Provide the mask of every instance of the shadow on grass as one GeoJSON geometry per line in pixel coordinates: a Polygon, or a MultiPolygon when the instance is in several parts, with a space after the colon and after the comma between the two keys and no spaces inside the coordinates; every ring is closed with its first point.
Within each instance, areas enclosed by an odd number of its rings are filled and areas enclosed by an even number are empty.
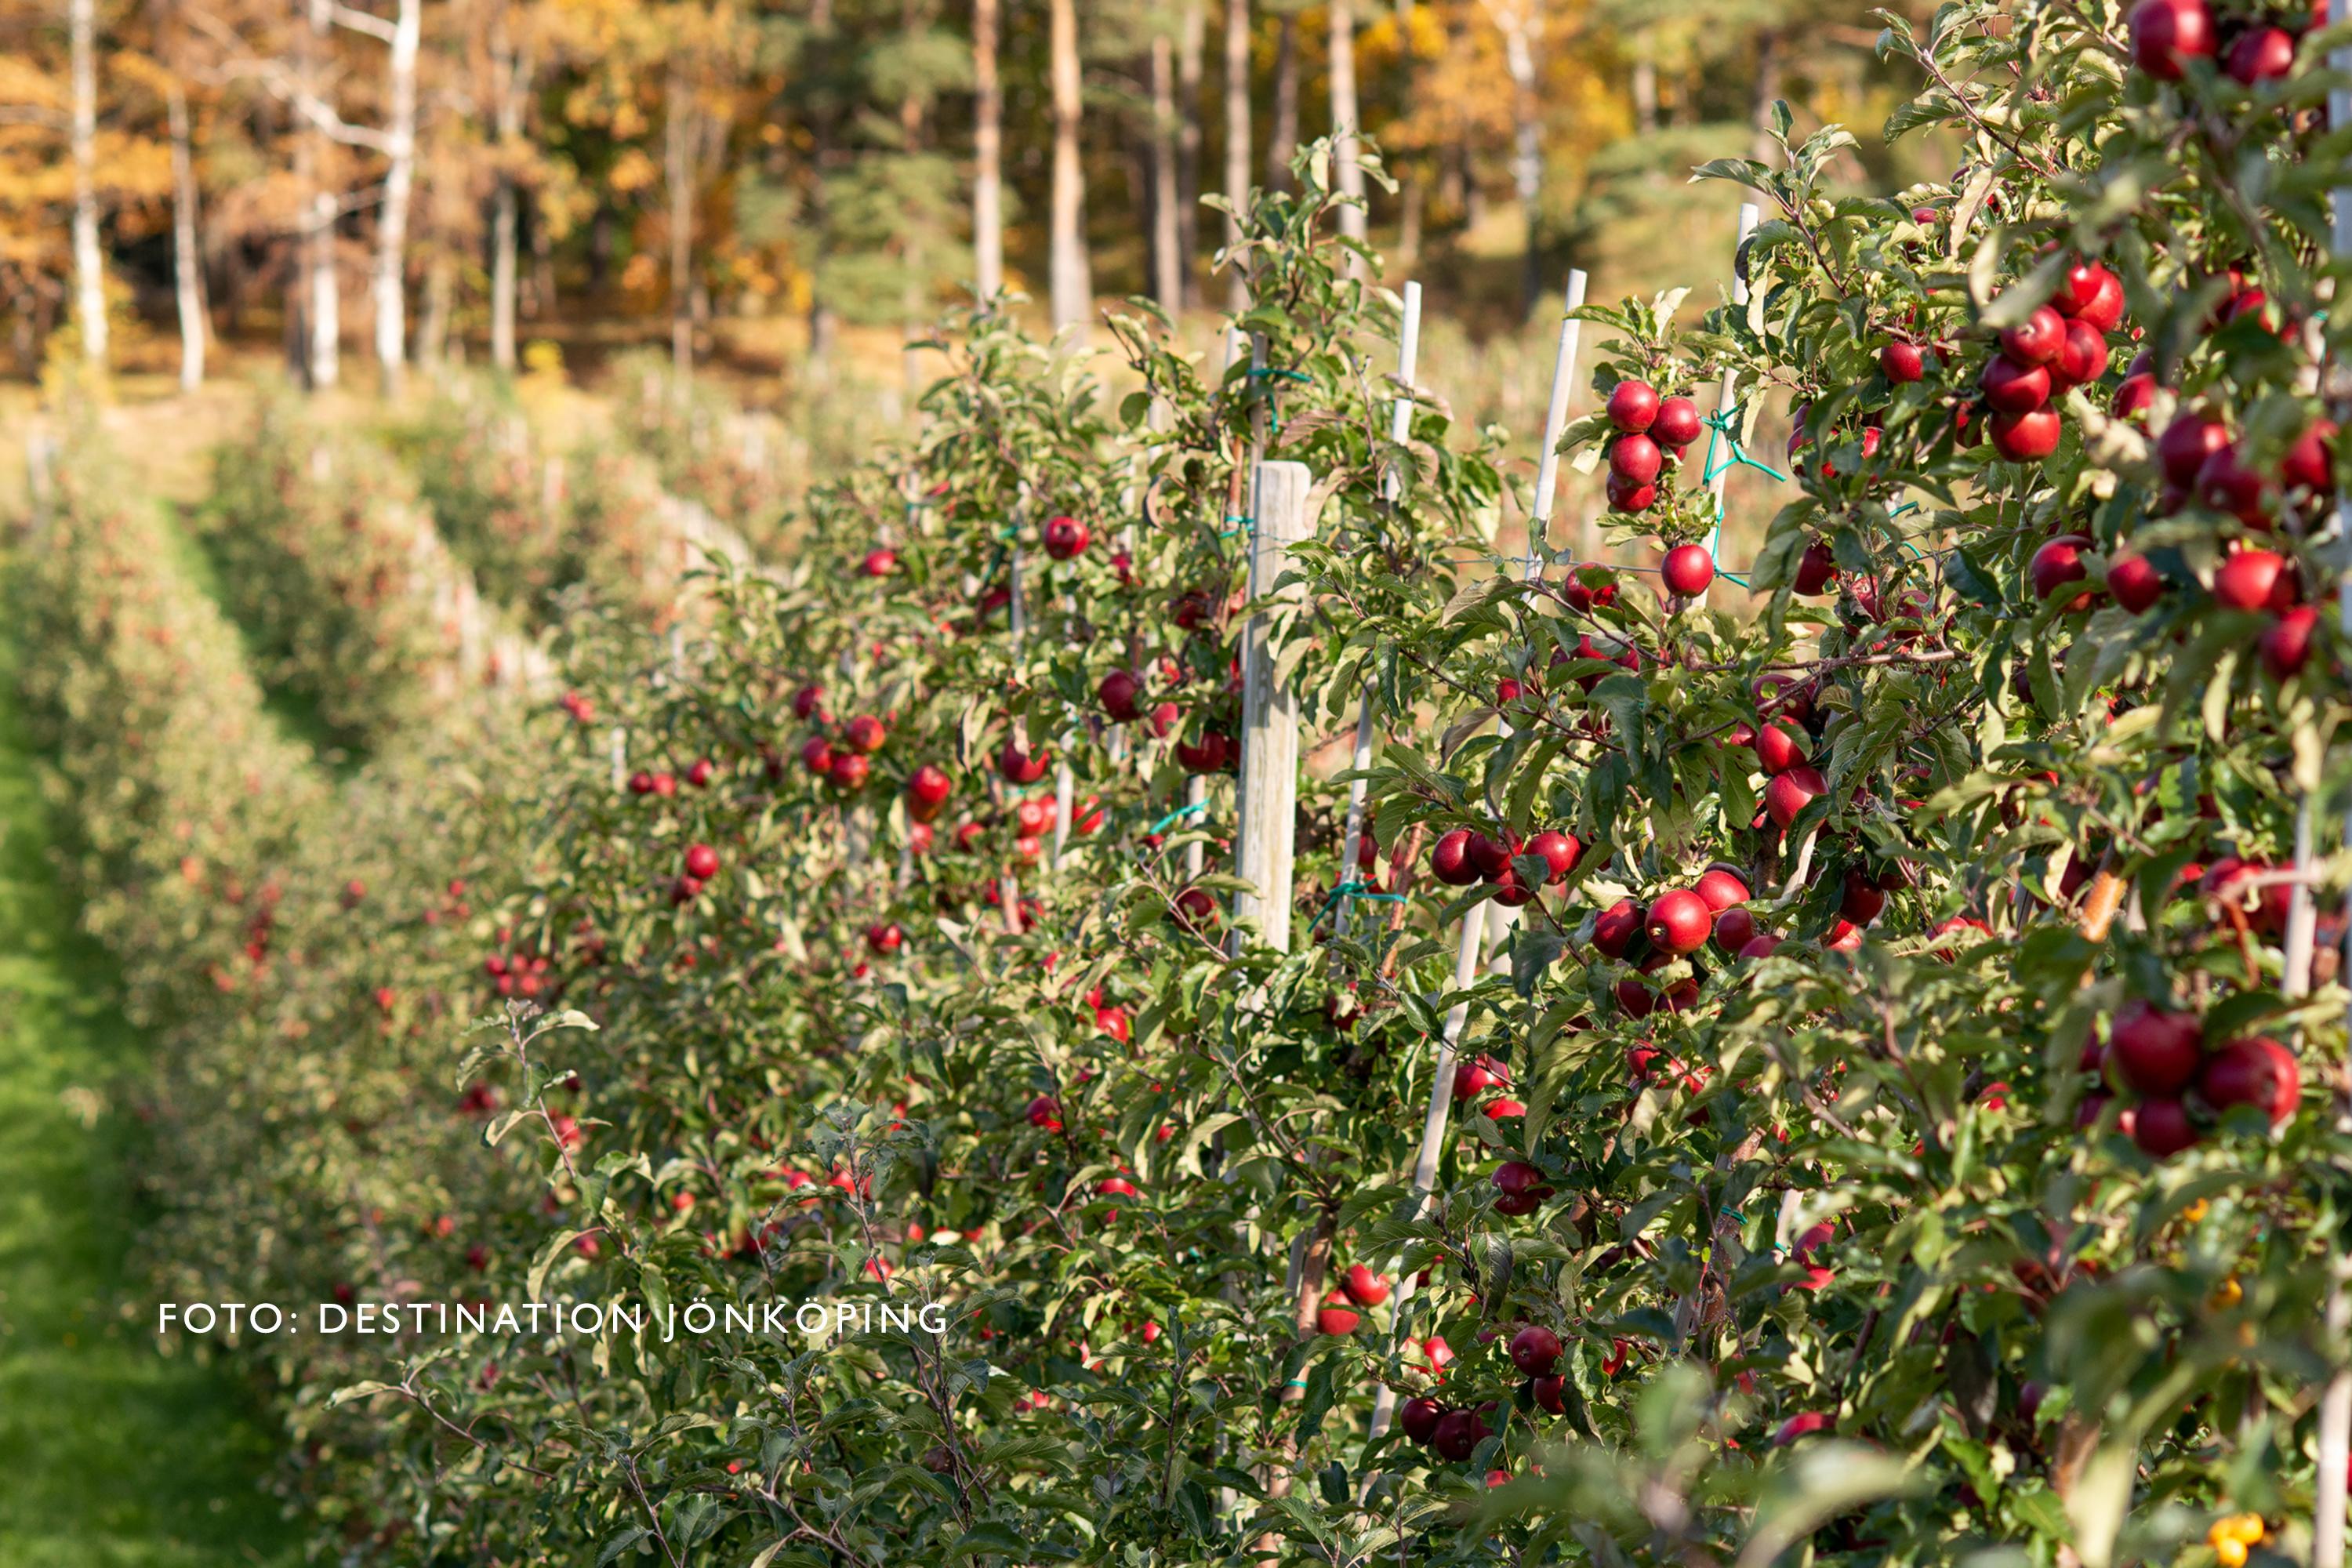
{"type": "Polygon", "coordinates": [[[116,1011],[116,973],[105,952],[80,934],[49,857],[50,834],[24,727],[16,673],[20,649],[0,636],[0,1568],[129,1568],[299,1562],[291,1531],[261,1487],[273,1446],[248,1389],[230,1369],[159,1354],[152,1331],[153,1304],[129,1256],[137,1220],[127,1163],[139,1140],[106,1102],[138,1072],[145,1044],[116,1011]]]}

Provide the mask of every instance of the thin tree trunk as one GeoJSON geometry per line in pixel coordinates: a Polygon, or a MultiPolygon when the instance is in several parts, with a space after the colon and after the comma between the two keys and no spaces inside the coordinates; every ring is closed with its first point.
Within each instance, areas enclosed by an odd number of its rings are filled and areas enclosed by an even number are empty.
{"type": "Polygon", "coordinates": [[[519,191],[507,161],[516,155],[520,139],[525,69],[520,54],[509,47],[500,25],[500,35],[493,42],[497,127],[501,162],[494,199],[492,224],[490,356],[494,367],[511,372],[517,365],[517,325],[519,191]]]}
{"type": "Polygon", "coordinates": [[[1524,227],[1522,285],[1522,314],[1531,313],[1541,292],[1540,258],[1540,110],[1532,38],[1526,26],[1506,29],[1506,59],[1514,85],[1515,145],[1513,162],[1515,192],[1521,206],[1524,227]]]}
{"type": "MultiPolygon", "coordinates": [[[[1343,237],[1361,243],[1367,238],[1368,216],[1364,204],[1366,186],[1362,169],[1358,158],[1359,104],[1355,57],[1355,24],[1353,0],[1329,0],[1329,87],[1339,192],[1352,200],[1339,211],[1339,229],[1343,237]]],[[[1362,263],[1350,261],[1349,275],[1360,275],[1362,263]]]]}
{"type": "Polygon", "coordinates": [[[454,259],[445,252],[436,253],[427,266],[423,309],[417,332],[415,356],[420,365],[437,366],[446,363],[448,328],[454,302],[456,265],[454,259]]]}
{"type": "Polygon", "coordinates": [[[1084,174],[1080,155],[1081,68],[1075,0],[1050,0],[1051,82],[1055,134],[1050,226],[1051,310],[1055,331],[1076,326],[1081,338],[1092,307],[1092,289],[1084,234],[1084,174]]]}
{"type": "MultiPolygon", "coordinates": [[[[1223,30],[1225,144],[1224,194],[1236,209],[1246,201],[1250,184],[1251,118],[1250,80],[1251,52],[1249,0],[1225,0],[1223,30]]],[[[1247,307],[1247,285],[1238,267],[1229,272],[1229,303],[1235,310],[1247,307]]],[[[1242,235],[1238,218],[1229,211],[1224,221],[1227,247],[1237,246],[1242,235]]]]}
{"type": "Polygon", "coordinates": [[[972,206],[977,293],[983,301],[991,299],[1003,288],[1003,226],[1002,195],[1002,136],[1003,102],[999,74],[999,0],[973,0],[971,19],[974,80],[974,132],[975,169],[972,206]]]}
{"type": "Polygon", "coordinates": [[[1153,289],[1155,300],[1173,317],[1182,307],[1184,259],[1179,212],[1181,202],[1177,144],[1175,43],[1165,33],[1155,33],[1150,45],[1150,80],[1152,112],[1150,143],[1153,289]]]}
{"type": "Polygon", "coordinates": [[[1177,168],[1177,227],[1182,307],[1196,310],[1200,304],[1198,211],[1200,194],[1200,165],[1203,138],[1202,105],[1206,16],[1204,0],[1185,0],[1177,56],[1178,99],[1180,109],[1177,168]]]}
{"type": "MultiPolygon", "coordinates": [[[[336,226],[341,207],[338,195],[327,188],[328,146],[325,132],[306,120],[299,132],[298,158],[307,163],[309,195],[303,229],[303,264],[307,290],[308,355],[305,383],[313,391],[334,387],[340,380],[341,318],[336,226]]],[[[310,0],[307,29],[298,32],[300,90],[314,101],[320,100],[319,74],[331,25],[330,13],[322,0],[310,0]]]]}
{"type": "Polygon", "coordinates": [[[694,353],[691,270],[693,215],[691,109],[689,89],[681,70],[674,64],[667,76],[666,173],[669,199],[669,282],[671,298],[673,367],[681,384],[692,374],[694,353]]]}
{"type": "Polygon", "coordinates": [[[70,0],[71,141],[74,199],[72,224],[76,314],[85,362],[102,368],[108,355],[108,334],[94,162],[96,82],[94,0],[70,0]]]}
{"type": "Polygon", "coordinates": [[[184,391],[195,390],[205,378],[206,338],[198,238],[198,191],[193,170],[190,117],[184,91],[176,74],[170,77],[166,93],[173,191],[173,215],[175,298],[181,338],[180,387],[184,391]]]}
{"type": "Polygon", "coordinates": [[[1633,62],[1631,80],[1631,94],[1635,113],[1637,132],[1644,135],[1654,133],[1658,127],[1658,79],[1655,60],[1645,51],[1633,62]]]}
{"type": "Polygon", "coordinates": [[[1399,232],[1395,252],[1396,261],[1401,268],[1410,269],[1418,260],[1423,239],[1427,197],[1426,183],[1419,167],[1410,167],[1403,174],[1400,187],[1399,232]]]}
{"type": "Polygon", "coordinates": [[[1297,12],[1285,12],[1279,19],[1268,143],[1265,151],[1265,181],[1269,188],[1284,188],[1289,184],[1289,163],[1298,142],[1300,70],[1297,12]]]}
{"type": "MultiPolygon", "coordinates": [[[[820,110],[810,114],[811,165],[814,173],[808,194],[809,226],[812,232],[821,237],[825,231],[826,195],[824,180],[832,162],[832,122],[829,115],[820,110]]],[[[837,317],[820,282],[812,287],[808,314],[808,361],[813,369],[824,375],[836,333],[837,317]]],[[[830,50],[835,44],[833,0],[811,0],[808,25],[811,43],[830,50]]]]}
{"type": "Polygon", "coordinates": [[[1777,148],[1769,131],[1772,110],[1781,92],[1781,37],[1777,31],[1766,30],[1758,37],[1756,64],[1751,94],[1751,157],[1769,166],[1777,163],[1777,148]]]}
{"type": "Polygon", "coordinates": [[[379,221],[373,285],[375,346],[386,395],[396,395],[402,387],[406,340],[404,300],[407,226],[415,178],[417,91],[416,68],[421,36],[421,0],[399,0],[389,55],[389,110],[386,128],[388,166],[379,221]]]}

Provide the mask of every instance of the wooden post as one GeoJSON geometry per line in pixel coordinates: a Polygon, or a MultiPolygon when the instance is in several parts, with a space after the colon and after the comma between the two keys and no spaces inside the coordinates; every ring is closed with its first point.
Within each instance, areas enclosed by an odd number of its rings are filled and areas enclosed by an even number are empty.
{"type": "MultiPolygon", "coordinates": [[[[2346,1552],[2347,1464],[2352,1462],[2352,1368],[2340,1365],[2334,1370],[2323,1392],[2318,1413],[2316,1472],[2313,1520],[2312,1568],[2343,1568],[2346,1552]]],[[[2324,1331],[2329,1340],[2340,1340],[2352,1327],[2352,1262],[2339,1247],[2331,1260],[2332,1277],[2323,1315],[2324,1331]]],[[[2336,507],[2341,560],[2337,595],[2339,626],[2352,636],[2352,500],[2339,495],[2336,507]]],[[[2352,184],[2334,190],[2332,248],[2338,258],[2352,254],[2352,184]]],[[[2296,868],[2307,875],[2310,862],[2309,822],[2312,804],[2307,793],[2297,822],[2296,868]]],[[[2330,125],[2337,130],[2352,124],[2352,91],[2338,88],[2329,93],[2330,125]]],[[[2352,895],[2347,895],[2343,976],[2352,978],[2352,895]]],[[[2328,19],[2336,26],[2352,19],[2352,0],[2330,0],[2328,19]]],[[[2338,74],[2352,70],[2352,48],[2339,48],[2331,53],[2331,66],[2338,74]]],[[[2299,987],[2289,964],[2289,985],[2298,993],[2308,989],[2309,938],[2299,987]]],[[[2294,895],[2306,905],[2314,895],[2306,883],[2298,879],[2294,895]]],[[[2347,1108],[2339,1101],[2336,1109],[2339,1130],[2345,1125],[2347,1108]]],[[[2347,816],[2346,833],[2352,839],[2352,816],[2347,816]]],[[[2342,365],[2329,367],[2340,376],[2342,365]]]]}
{"type": "Polygon", "coordinates": [[[1243,731],[1235,872],[1252,889],[1234,896],[1235,921],[1255,920],[1266,942],[1281,953],[1289,950],[1294,831],[1299,753],[1299,702],[1293,682],[1276,678],[1270,604],[1296,603],[1303,588],[1296,583],[1277,593],[1275,586],[1289,564],[1289,546],[1314,534],[1316,520],[1309,508],[1314,476],[1305,464],[1271,460],[1257,465],[1253,488],[1248,594],[1255,608],[1242,629],[1243,731]]]}
{"type": "MultiPolygon", "coordinates": [[[[1462,920],[1453,983],[1457,999],[1446,1015],[1434,1065],[1435,1077],[1430,1092],[1413,1177],[1416,1218],[1433,1189],[1450,1113],[1458,1044],[1467,1018],[1466,992],[1476,976],[1486,924],[1484,906],[1471,910],[1462,920]]],[[[1391,1267],[1397,1278],[1393,1294],[1392,1341],[1399,1335],[1414,1287],[1414,1276],[1403,1270],[1401,1259],[1391,1267]]],[[[1384,1384],[1377,1394],[1367,1436],[1374,1440],[1385,1433],[1393,1416],[1395,1391],[1384,1384]]]]}
{"type": "MultiPolygon", "coordinates": [[[[1392,405],[1391,437],[1392,444],[1402,445],[1409,439],[1414,402],[1411,391],[1416,372],[1422,296],[1421,284],[1409,280],[1403,288],[1398,377],[1402,388],[1392,405]]],[[[1360,775],[1350,781],[1341,857],[1338,869],[1334,937],[1344,937],[1349,930],[1352,896],[1347,889],[1356,880],[1362,838],[1368,781],[1360,775]]],[[[1368,675],[1361,697],[1349,768],[1360,775],[1370,767],[1375,713],[1372,679],[1368,675]]],[[[1393,467],[1383,477],[1383,500],[1392,508],[1402,488],[1400,476],[1393,467]]]]}
{"type": "MultiPolygon", "coordinates": [[[[1749,289],[1738,259],[1738,247],[1744,245],[1759,222],[1759,211],[1754,204],[1743,204],[1739,209],[1738,237],[1735,248],[1735,269],[1732,290],[1732,304],[1743,308],[1748,303],[1749,289]]],[[[1725,490],[1733,463],[1727,456],[1709,484],[1717,513],[1707,546],[1710,559],[1719,559],[1724,521],[1725,490]]],[[[1737,377],[1735,370],[1727,368],[1719,384],[1716,412],[1726,415],[1733,408],[1737,377]]],[[[1727,447],[1733,437],[1727,429],[1717,433],[1727,447]]],[[[1696,601],[1703,607],[1706,603],[1707,594],[1703,590],[1696,601]]],[[[1711,455],[1716,444],[1711,440],[1707,448],[1711,455]]]]}

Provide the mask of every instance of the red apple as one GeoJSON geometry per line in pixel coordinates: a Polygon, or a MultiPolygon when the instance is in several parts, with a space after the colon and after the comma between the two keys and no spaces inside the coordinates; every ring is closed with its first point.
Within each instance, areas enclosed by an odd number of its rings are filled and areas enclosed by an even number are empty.
{"type": "Polygon", "coordinates": [[[827,776],[835,786],[846,790],[861,789],[870,777],[871,760],[860,752],[836,752],[833,757],[827,776]]]}
{"type": "Polygon", "coordinates": [[[2338,428],[2333,420],[2321,418],[2307,428],[2288,451],[2281,464],[2281,481],[2290,488],[2305,489],[2322,495],[2332,493],[2335,445],[2338,428]]]}
{"type": "Polygon", "coordinates": [[[1657,415],[1646,432],[1663,447],[1678,450],[1692,444],[1704,427],[1693,399],[1677,395],[1664,398],[1659,405],[1657,415]]]}
{"type": "Polygon", "coordinates": [[[792,710],[796,718],[803,721],[821,714],[823,687],[811,683],[797,689],[792,702],[792,710]]]}
{"type": "Polygon", "coordinates": [[[1663,465],[1662,453],[1656,443],[1646,435],[1628,434],[1618,437],[1610,446],[1609,461],[1612,477],[1626,488],[1649,486],[1655,480],[1663,465]]]}
{"type": "Polygon", "coordinates": [[[1001,749],[996,759],[1000,775],[1009,783],[1024,785],[1035,783],[1044,776],[1050,761],[1050,753],[1042,750],[1034,752],[1019,739],[1009,739],[1001,749]]]}
{"type": "Polygon", "coordinates": [[[1068,560],[1083,552],[1090,542],[1090,531],[1084,522],[1066,515],[1057,515],[1047,520],[1040,531],[1046,553],[1055,560],[1068,560]]]}
{"type": "Polygon", "coordinates": [[[1107,674],[1097,687],[1097,700],[1108,716],[1118,722],[1134,721],[1139,715],[1139,701],[1143,690],[1142,681],[1131,671],[1118,669],[1107,674]]]}
{"type": "MultiPolygon", "coordinates": [[[[2031,559],[2028,573],[2036,599],[2047,600],[2071,584],[2084,580],[2089,573],[2082,556],[2092,542],[2081,535],[2067,535],[2043,542],[2031,559]]],[[[2061,613],[2073,614],[2086,608],[2096,595],[2096,589],[2087,587],[2074,594],[2061,608],[2061,613]]]]}
{"type": "Polygon", "coordinates": [[[1548,830],[1532,836],[1524,847],[1524,853],[1538,856],[1544,859],[1548,868],[1547,882],[1555,885],[1563,881],[1572,870],[1581,854],[1582,845],[1574,836],[1557,830],[1548,830]]]}
{"type": "Polygon", "coordinates": [[[1843,875],[1840,910],[1843,919],[1856,927],[1867,926],[1880,914],[1886,901],[1886,894],[1874,879],[1860,867],[1848,867],[1843,875]]]}
{"type": "Polygon", "coordinates": [[[1523,1373],[1532,1376],[1550,1375],[1562,1352],[1561,1341],[1551,1330],[1538,1325],[1529,1325],[1514,1335],[1508,1346],[1508,1354],[1514,1364],[1523,1373]]]}
{"type": "Polygon", "coordinates": [[[2125,553],[2112,558],[2107,572],[2107,585],[2117,603],[2134,614],[2143,613],[2157,603],[2164,595],[2167,585],[2163,577],[2144,555],[2125,553]]]}
{"type": "Polygon", "coordinates": [[[1713,559],[1705,547],[1696,543],[1685,543],[1667,552],[1661,567],[1662,579],[1670,592],[1683,597],[1695,596],[1707,589],[1715,574],[1713,559]]]}
{"type": "Polygon", "coordinates": [[[850,720],[844,731],[848,743],[857,751],[870,754],[880,751],[887,742],[887,729],[879,720],[869,715],[860,715],[850,720]]]}
{"type": "Polygon", "coordinates": [[[1399,1423],[1409,1439],[1424,1447],[1431,1445],[1439,1424],[1447,1413],[1446,1407],[1433,1399],[1423,1396],[1416,1396],[1403,1402],[1399,1410],[1399,1423]]]}
{"type": "Polygon", "coordinates": [[[1774,822],[1784,829],[1815,799],[1826,792],[1826,784],[1820,773],[1809,765],[1801,764],[1772,778],[1765,791],[1766,805],[1774,822]]]}
{"type": "Polygon", "coordinates": [[[719,856],[711,847],[706,844],[695,843],[688,847],[683,855],[683,864],[686,874],[706,883],[719,872],[720,863],[719,856]]]}
{"type": "Polygon", "coordinates": [[[1695,952],[1707,941],[1712,931],[1714,911],[1698,893],[1686,889],[1673,889],[1659,896],[1650,906],[1645,928],[1652,943],[1663,952],[1678,954],[1695,952]]]}
{"type": "Polygon", "coordinates": [[[1345,1289],[1354,1300],[1367,1307],[1377,1307],[1387,1300],[1391,1292],[1390,1283],[1366,1265],[1359,1263],[1349,1267],[1345,1277],[1345,1289]]]}
{"type": "Polygon", "coordinates": [[[1995,449],[2004,460],[2014,462],[2037,462],[2055,452],[2064,427],[2056,411],[2044,407],[2027,412],[1997,414],[1990,423],[1990,432],[1995,449]]]}
{"type": "Polygon", "coordinates": [[[1655,502],[1656,488],[1654,483],[1632,484],[1622,479],[1612,469],[1604,486],[1606,498],[1612,510],[1628,513],[1638,513],[1646,510],[1655,502]]]}
{"type": "Polygon", "coordinates": [[[1032,1126],[1049,1131],[1059,1131],[1063,1130],[1060,1108],[1056,1100],[1053,1096],[1041,1094],[1030,1100],[1026,1109],[1026,1119],[1032,1126]]]}
{"type": "Polygon", "coordinates": [[[2117,418],[2137,423],[2154,401],[2157,386],[2154,376],[2146,371],[2126,376],[2117,388],[2111,405],[2111,412],[2117,418]]]}
{"type": "Polygon", "coordinates": [[[1630,899],[1622,900],[1595,917],[1592,944],[1604,955],[1614,958],[1622,957],[1636,937],[1642,933],[1645,924],[1645,912],[1642,905],[1630,899]]]}
{"type": "Polygon", "coordinates": [[[2228,52],[2225,69],[2232,79],[2248,87],[2263,80],[2283,78],[2291,73],[2297,48],[2294,36],[2283,28],[2271,26],[2252,26],[2241,33],[2228,52]]]}
{"type": "Polygon", "coordinates": [[[2110,1034],[2109,1055],[2124,1084],[2144,1098],[2175,1097],[2196,1077],[2202,1052],[2200,1026],[2195,1016],[2168,1010],[2137,998],[2117,1009],[2110,1034]]]}
{"type": "Polygon", "coordinates": [[[1702,874],[1695,885],[1695,890],[1711,910],[1720,913],[1744,903],[1751,896],[1748,889],[1738,875],[1722,867],[1713,867],[1702,874]]]}
{"type": "Polygon", "coordinates": [[[1815,539],[1809,544],[1799,560],[1792,584],[1792,591],[1799,595],[1813,595],[1822,593],[1834,582],[1837,575],[1833,551],[1827,541],[1815,539]]]}
{"type": "Polygon", "coordinates": [[[1889,383],[1901,384],[1919,382],[1924,376],[1924,358],[1916,345],[1895,341],[1884,345],[1877,355],[1882,373],[1889,383]]]}
{"type": "Polygon", "coordinates": [[[2274,680],[2284,681],[2300,671],[2307,662],[2318,622],[2317,611],[2310,606],[2295,606],[2285,611],[2263,632],[2259,644],[2260,656],[2265,668],[2274,680]]]}
{"type": "Polygon", "coordinates": [[[1451,886],[1465,886],[1479,880],[1479,872],[1469,858],[1469,847],[1473,835],[1469,829],[1456,828],[1442,836],[1431,852],[1431,872],[1442,882],[1451,886]]]}
{"type": "Polygon", "coordinates": [[[902,929],[893,921],[867,927],[864,936],[868,949],[877,955],[886,955],[898,952],[905,942],[902,929]]]}
{"type": "Polygon", "coordinates": [[[1805,732],[1791,724],[1776,721],[1760,725],[1755,732],[1754,748],[1759,764],[1766,773],[1777,774],[1807,762],[1809,752],[1805,732]]]}
{"type": "Polygon", "coordinates": [[[2090,323],[2077,320],[2066,322],[2064,341],[2052,365],[2053,394],[2073,386],[2085,384],[2102,377],[2110,363],[2110,351],[2104,334],[2090,323]]]}
{"type": "Polygon", "coordinates": [[[1776,1430],[1770,1441],[1772,1447],[1785,1447],[1807,1435],[1829,1429],[1832,1420],[1826,1414],[1816,1411],[1801,1413],[1788,1418],[1776,1430]]]}
{"type": "Polygon", "coordinates": [[[2135,1109],[2131,1134],[2136,1144],[2151,1157],[2163,1159],[2189,1148],[2201,1140],[2181,1100],[2170,1098],[2143,1099],[2135,1109]]]}
{"type": "Polygon", "coordinates": [[[1780,943],[1780,939],[1769,933],[1759,933],[1741,945],[1736,956],[1743,960],[1756,960],[1770,956],[1780,943]]]}
{"type": "Polygon", "coordinates": [[[898,560],[895,552],[886,548],[877,548],[868,552],[864,558],[861,567],[864,575],[870,578],[877,578],[889,575],[895,568],[898,560]]]}
{"type": "Polygon", "coordinates": [[[1619,431],[1628,433],[1649,431],[1660,410],[1661,399],[1654,388],[1645,382],[1629,379],[1619,383],[1612,391],[1605,405],[1607,416],[1619,431]]]}
{"type": "Polygon", "coordinates": [[[1486,1422],[1475,1411],[1456,1409],[1444,1413],[1433,1428],[1430,1445],[1443,1458],[1458,1463],[1468,1459],[1486,1435],[1486,1422]]]}
{"type": "Polygon", "coordinates": [[[2200,468],[2215,450],[2230,443],[2227,426],[2195,411],[2185,411],[2177,415],[2158,439],[2157,455],[2164,479],[2186,490],[2196,482],[2200,468]]]}
{"type": "Polygon", "coordinates": [[[2301,1092],[2300,1067],[2294,1054],[2275,1040],[2264,1036],[2231,1041],[2216,1049],[2204,1066],[2197,1082],[2200,1096],[2219,1112],[2236,1105],[2252,1105],[2263,1110],[2274,1128],[2283,1127],[2294,1116],[2301,1092]]]}
{"type": "Polygon", "coordinates": [[[2227,557],[2216,572],[2212,591],[2217,600],[2228,607],[2249,611],[2262,608],[2283,609],[2292,605],[2295,597],[2294,578],[2284,557],[2271,550],[2251,549],[2239,551],[2227,557]]]}
{"type": "Polygon", "coordinates": [[[1986,404],[1997,413],[2023,413],[2040,408],[2047,403],[2053,386],[2050,370],[2042,363],[2024,364],[2002,353],[1988,360],[1979,378],[1986,404]]]}
{"type": "Polygon", "coordinates": [[[2161,80],[2179,80],[2185,75],[2188,59],[2211,58],[2215,51],[2214,28],[2204,0],[2141,0],[2128,14],[2131,50],[2134,62],[2144,73],[2161,80]]]}
{"type": "Polygon", "coordinates": [[[2232,516],[2250,529],[2269,530],[2274,511],[2275,493],[2261,473],[2240,463],[2234,443],[2225,443],[2216,447],[2200,466],[2195,482],[2195,493],[2206,506],[2232,516]]]}
{"type": "Polygon", "coordinates": [[[2065,321],[2054,308],[2045,305],[2037,307],[2023,323],[2001,331],[2000,339],[2003,353],[2021,366],[2042,366],[2056,361],[2065,343],[2065,321]]]}
{"type": "Polygon", "coordinates": [[[1758,931],[1753,914],[1743,905],[1725,910],[1717,915],[1714,927],[1714,938],[1720,950],[1736,955],[1758,936],[1758,931]]]}
{"type": "Polygon", "coordinates": [[[1317,1326],[1318,1333],[1337,1337],[1353,1334],[1360,1323],[1360,1314],[1345,1290],[1335,1290],[1327,1295],[1317,1315],[1317,1326]]]}

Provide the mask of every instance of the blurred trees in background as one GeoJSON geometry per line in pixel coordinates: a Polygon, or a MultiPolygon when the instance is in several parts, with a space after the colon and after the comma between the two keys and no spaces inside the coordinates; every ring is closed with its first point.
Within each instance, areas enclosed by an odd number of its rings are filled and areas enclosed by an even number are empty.
{"type": "MultiPolygon", "coordinates": [[[[1053,301],[1056,322],[1085,319],[1091,299],[1148,293],[1175,310],[1202,304],[1224,223],[1200,197],[1284,169],[1296,143],[1330,130],[1349,101],[1397,187],[1370,190],[1369,237],[1474,332],[1517,325],[1570,263],[1632,289],[1729,250],[1721,195],[1685,184],[1685,170],[1712,156],[1753,152],[1762,108],[1785,96],[1814,119],[1872,122],[1892,104],[1861,6],[1822,0],[0,0],[0,302],[6,368],[28,376],[48,363],[169,363],[193,385],[211,340],[276,345],[301,384],[334,384],[358,353],[388,388],[408,364],[460,355],[512,367],[520,339],[551,339],[568,357],[666,341],[679,369],[732,348],[729,322],[795,322],[776,356],[822,369],[843,323],[919,324],[979,279],[1053,301]]],[[[1900,184],[1909,144],[1852,176],[1900,184]]]]}

